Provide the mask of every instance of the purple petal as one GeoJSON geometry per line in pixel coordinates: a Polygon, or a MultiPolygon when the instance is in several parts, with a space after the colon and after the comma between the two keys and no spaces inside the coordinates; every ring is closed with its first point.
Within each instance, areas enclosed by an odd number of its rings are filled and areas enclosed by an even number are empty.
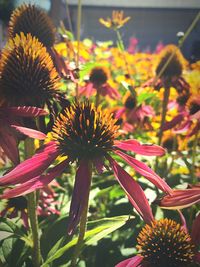
{"type": "Polygon", "coordinates": [[[146,223],[151,223],[153,219],[153,215],[147,199],[142,189],[138,183],[114,160],[109,156],[107,156],[107,157],[114,172],[114,174],[119,183],[127,195],[130,201],[135,208],[138,212],[143,218],[146,223]]]}
{"type": "Polygon", "coordinates": [[[13,116],[28,117],[35,117],[45,115],[49,114],[48,113],[48,112],[40,108],[34,107],[30,107],[24,106],[22,107],[14,107],[0,108],[4,111],[2,112],[8,113],[8,114],[13,116]]]}
{"type": "Polygon", "coordinates": [[[69,235],[73,234],[74,231],[80,220],[85,204],[87,200],[87,196],[91,181],[91,171],[89,166],[89,162],[85,160],[82,160],[76,173],[74,188],[71,202],[69,216],[68,233],[69,235]]]}
{"type": "Polygon", "coordinates": [[[49,142],[48,144],[44,145],[42,149],[41,149],[32,157],[28,159],[21,163],[6,175],[0,178],[0,185],[9,185],[21,183],[27,181],[36,176],[40,175],[54,160],[59,154],[59,152],[57,146],[55,142],[49,142]]]}
{"type": "Polygon", "coordinates": [[[19,153],[17,141],[10,131],[7,128],[7,132],[5,128],[1,128],[0,137],[0,145],[8,158],[16,165],[20,162],[19,155],[19,153]]]}
{"type": "Polygon", "coordinates": [[[164,196],[161,200],[158,201],[158,204],[163,208],[175,210],[176,209],[182,209],[188,207],[197,203],[200,202],[200,188],[197,187],[197,188],[173,190],[170,195],[168,195],[164,196]]]}
{"type": "Polygon", "coordinates": [[[162,128],[163,132],[164,131],[171,129],[181,122],[183,120],[184,116],[183,114],[179,114],[170,121],[169,122],[165,122],[165,123],[162,128]]]}
{"type": "Polygon", "coordinates": [[[137,160],[132,157],[127,155],[124,153],[120,151],[115,151],[115,153],[125,160],[128,164],[134,168],[135,170],[146,178],[161,190],[165,192],[170,193],[172,190],[164,180],[160,177],[151,169],[145,164],[137,160]]]}
{"type": "Polygon", "coordinates": [[[95,159],[93,160],[94,166],[95,166],[98,173],[101,174],[103,172],[104,164],[104,163],[102,158],[97,158],[99,159],[95,159]]]}
{"type": "Polygon", "coordinates": [[[135,152],[135,153],[148,156],[161,156],[165,154],[165,149],[160,146],[156,145],[140,144],[137,140],[133,139],[132,140],[116,141],[115,144],[116,147],[121,149],[123,150],[135,152]]]}
{"type": "Polygon", "coordinates": [[[137,255],[137,256],[127,259],[117,264],[115,267],[138,267],[141,262],[142,262],[143,258],[143,257],[137,255]]]}
{"type": "Polygon", "coordinates": [[[185,122],[181,125],[179,125],[181,126],[173,131],[178,134],[180,133],[183,133],[189,130],[191,125],[192,125],[192,121],[187,121],[185,122]]]}
{"type": "Polygon", "coordinates": [[[52,168],[48,171],[46,175],[40,175],[31,179],[28,181],[12,189],[8,190],[7,190],[0,196],[2,199],[7,198],[13,198],[18,196],[25,195],[34,191],[38,189],[42,188],[51,182],[54,178],[62,173],[68,163],[68,160],[65,160],[56,166],[52,168]]]}
{"type": "Polygon", "coordinates": [[[35,139],[44,140],[46,138],[46,134],[43,133],[39,131],[25,127],[24,127],[13,125],[10,126],[14,128],[18,131],[23,134],[35,139]]]}
{"type": "Polygon", "coordinates": [[[197,217],[195,219],[192,226],[192,230],[191,235],[193,243],[198,247],[200,244],[200,212],[197,217]]]}

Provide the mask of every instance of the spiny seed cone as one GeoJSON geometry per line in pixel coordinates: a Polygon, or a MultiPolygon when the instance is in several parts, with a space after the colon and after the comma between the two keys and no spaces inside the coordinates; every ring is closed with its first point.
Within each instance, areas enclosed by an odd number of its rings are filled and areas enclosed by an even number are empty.
{"type": "Polygon", "coordinates": [[[135,108],[137,104],[137,100],[136,97],[135,97],[131,95],[130,95],[126,98],[125,103],[125,107],[128,109],[134,109],[135,108]]]}
{"type": "Polygon", "coordinates": [[[70,159],[74,160],[84,158],[92,159],[104,156],[107,152],[111,150],[114,143],[114,139],[118,136],[118,130],[119,126],[116,125],[116,120],[112,116],[112,115],[105,111],[102,111],[100,108],[96,109],[93,104],[91,104],[87,101],[80,103],[77,101],[65,109],[59,116],[56,120],[52,132],[53,140],[57,141],[60,148],[63,154],[69,156],[70,159]]]}
{"type": "Polygon", "coordinates": [[[101,86],[101,85],[105,84],[108,78],[107,70],[105,68],[101,67],[96,67],[94,68],[93,68],[90,74],[90,82],[91,82],[97,86],[101,86]]]}
{"type": "Polygon", "coordinates": [[[185,60],[179,49],[179,48],[174,45],[167,45],[161,52],[158,59],[158,63],[156,69],[156,75],[159,75],[166,63],[172,55],[173,54],[174,54],[170,61],[170,62],[162,73],[161,76],[161,77],[168,78],[177,77],[181,76],[183,69],[183,65],[185,64],[185,60]]]}
{"type": "Polygon", "coordinates": [[[181,227],[181,225],[172,220],[168,219],[160,219],[162,220],[152,222],[152,225],[146,225],[139,234],[137,239],[138,243],[137,247],[140,253],[144,258],[145,266],[158,267],[188,267],[193,262],[193,258],[195,254],[195,249],[192,243],[191,238],[187,232],[181,227]]]}
{"type": "Polygon", "coordinates": [[[39,8],[34,5],[28,4],[29,5],[23,4],[14,10],[11,16],[8,30],[10,38],[14,38],[16,34],[20,34],[22,31],[25,35],[29,33],[33,36],[37,37],[40,42],[45,46],[49,48],[53,46],[55,41],[55,28],[51,20],[45,12],[39,8]]]}
{"type": "Polygon", "coordinates": [[[10,105],[16,106],[17,105],[29,105],[41,107],[48,101],[53,98],[55,93],[56,95],[59,78],[50,56],[47,52],[45,47],[40,43],[36,37],[33,37],[29,34],[25,35],[22,33],[14,38],[9,40],[6,46],[2,51],[0,66],[0,99],[10,105]]]}

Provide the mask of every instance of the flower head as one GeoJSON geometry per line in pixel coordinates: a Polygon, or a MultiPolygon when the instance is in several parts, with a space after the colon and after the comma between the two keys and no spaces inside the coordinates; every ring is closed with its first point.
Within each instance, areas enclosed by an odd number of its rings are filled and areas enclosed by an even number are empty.
{"type": "Polygon", "coordinates": [[[124,13],[123,11],[119,11],[113,10],[112,14],[112,18],[107,18],[107,20],[105,20],[102,18],[99,19],[99,22],[105,26],[105,27],[110,28],[115,30],[120,28],[122,27],[129,21],[130,17],[124,17],[124,13]]]}
{"type": "Polygon", "coordinates": [[[90,74],[89,80],[95,85],[98,86],[100,86],[106,83],[108,79],[108,75],[106,69],[102,67],[97,67],[93,68],[90,74]]]}
{"type": "Polygon", "coordinates": [[[36,38],[31,36],[31,34],[24,35],[24,32],[19,35],[16,35],[15,38],[9,40],[7,46],[2,50],[0,69],[0,98],[9,105],[15,106],[20,105],[28,105],[41,107],[56,95],[58,83],[58,74],[55,69],[51,58],[46,49],[36,38]]]}
{"type": "Polygon", "coordinates": [[[160,189],[166,192],[171,192],[170,187],[155,173],[145,164],[124,153],[123,151],[131,151],[139,154],[148,156],[155,155],[159,156],[164,154],[165,150],[159,146],[149,145],[143,145],[135,140],[128,140],[122,141],[116,140],[118,127],[114,118],[110,115],[99,108],[97,109],[87,101],[83,102],[76,102],[62,112],[55,123],[52,132],[52,140],[44,145],[33,157],[19,164],[17,167],[0,179],[0,185],[18,185],[14,188],[6,191],[1,197],[8,198],[18,196],[29,193],[39,188],[42,188],[49,183],[57,176],[61,175],[66,166],[76,160],[78,164],[69,215],[69,227],[68,231],[71,235],[79,222],[84,206],[90,185],[92,169],[93,166],[99,173],[103,172],[104,168],[108,164],[113,171],[117,180],[127,195],[129,199],[141,216],[146,218],[147,223],[152,220],[152,215],[151,210],[145,195],[139,184],[112,158],[111,153],[115,153],[123,159],[139,173],[148,179],[160,189]],[[47,169],[59,155],[66,156],[64,160],[52,168],[47,169]]]}
{"type": "Polygon", "coordinates": [[[169,267],[174,266],[178,267],[187,266],[193,262],[193,258],[195,254],[195,250],[190,235],[183,229],[181,225],[170,219],[163,219],[156,221],[156,220],[151,223],[151,225],[147,225],[143,228],[139,234],[137,239],[138,243],[137,247],[141,256],[143,257],[143,261],[148,263],[148,266],[163,267],[169,267]]]}
{"type": "Polygon", "coordinates": [[[195,266],[200,263],[198,248],[200,243],[200,237],[199,233],[200,227],[200,214],[194,219],[191,232],[191,235],[189,234],[184,216],[180,213],[182,225],[173,220],[169,219],[163,219],[157,220],[153,219],[150,224],[146,224],[143,228],[139,234],[137,239],[138,243],[137,247],[138,251],[138,255],[134,257],[125,260],[116,265],[115,267],[180,267],[185,266],[183,267],[195,266]]]}
{"type": "Polygon", "coordinates": [[[89,80],[86,84],[86,85],[81,88],[80,89],[79,93],[84,95],[87,97],[89,97],[96,92],[97,93],[103,96],[109,95],[107,96],[111,97],[109,98],[116,99],[120,97],[120,95],[116,89],[110,86],[108,82],[109,74],[108,69],[104,67],[94,67],[91,71],[89,76],[89,80]]]}
{"type": "Polygon", "coordinates": [[[176,77],[182,76],[181,75],[183,70],[184,60],[184,59],[179,49],[179,48],[174,45],[167,45],[161,52],[158,59],[158,63],[156,69],[156,75],[160,75],[159,74],[168,60],[171,58],[170,62],[169,63],[161,74],[161,77],[171,78],[175,76],[176,77]]]}
{"type": "Polygon", "coordinates": [[[94,106],[87,101],[82,103],[76,102],[65,109],[59,116],[55,122],[52,131],[53,140],[58,142],[58,145],[63,154],[68,155],[72,160],[79,159],[92,159],[100,157],[105,156],[105,154],[111,150],[114,144],[114,141],[118,134],[117,130],[119,128],[116,124],[116,120],[112,118],[112,115],[106,112],[99,109],[94,108],[94,106]]]}
{"type": "Polygon", "coordinates": [[[16,34],[20,34],[22,32],[25,34],[31,33],[30,34],[38,39],[44,46],[49,47],[47,48],[52,47],[55,41],[55,28],[51,20],[45,12],[39,8],[34,5],[28,4],[23,4],[14,10],[11,16],[9,24],[9,30],[8,28],[10,38],[15,38],[16,34]]]}

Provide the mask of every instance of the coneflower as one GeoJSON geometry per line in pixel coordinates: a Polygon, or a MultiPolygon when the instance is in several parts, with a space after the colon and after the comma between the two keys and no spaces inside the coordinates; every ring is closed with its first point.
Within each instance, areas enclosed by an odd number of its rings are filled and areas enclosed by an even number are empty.
{"type": "MultiPolygon", "coordinates": [[[[193,224],[191,235],[189,234],[187,229],[185,225],[182,225],[173,220],[167,218],[159,220],[152,220],[151,224],[146,224],[143,228],[139,234],[137,239],[138,243],[137,247],[138,251],[138,255],[134,257],[125,260],[115,266],[116,267],[180,267],[199,266],[200,260],[198,256],[198,247],[200,243],[200,235],[198,234],[199,230],[200,215],[198,215],[194,221],[193,224]]],[[[181,214],[182,222],[186,219],[181,214]]]]}
{"type": "Polygon", "coordinates": [[[56,70],[54,67],[52,60],[45,47],[40,43],[36,37],[33,37],[29,34],[20,33],[20,34],[9,40],[6,46],[2,51],[0,67],[0,96],[9,106],[28,105],[40,107],[44,107],[45,104],[50,105],[50,101],[56,96],[58,92],[57,90],[59,78],[56,70]]]}
{"type": "Polygon", "coordinates": [[[116,99],[120,97],[120,95],[117,90],[111,87],[108,82],[108,69],[104,67],[94,67],[91,71],[89,75],[89,80],[84,87],[80,88],[79,93],[82,95],[86,95],[84,96],[89,97],[92,95],[96,93],[98,95],[106,96],[107,94],[110,98],[115,99],[116,99]]]}
{"type": "Polygon", "coordinates": [[[118,127],[115,120],[112,115],[100,108],[96,108],[88,102],[80,102],[76,101],[70,106],[63,110],[56,120],[52,130],[51,141],[47,143],[31,158],[23,162],[10,172],[0,179],[0,185],[12,185],[21,184],[12,189],[5,192],[1,197],[6,198],[14,197],[29,193],[47,184],[57,176],[61,174],[68,164],[76,161],[78,165],[75,181],[70,210],[69,227],[68,232],[72,233],[79,222],[81,216],[84,209],[91,181],[92,170],[93,166],[99,173],[103,172],[104,167],[109,165],[114,172],[116,178],[132,203],[141,216],[147,217],[150,222],[152,219],[152,214],[146,198],[143,191],[137,182],[111,157],[110,153],[115,153],[123,159],[139,173],[148,179],[160,189],[166,192],[171,192],[170,187],[155,173],[146,165],[123,152],[125,150],[148,156],[162,155],[165,153],[164,149],[158,146],[150,145],[143,145],[135,140],[131,140],[119,141],[115,139],[118,137],[118,127]],[[46,174],[42,174],[53,162],[59,156],[67,156],[67,158],[54,167],[48,170],[46,174]]]}
{"type": "Polygon", "coordinates": [[[52,47],[54,45],[55,39],[55,34],[56,30],[51,20],[48,16],[43,10],[39,8],[34,5],[28,4],[23,4],[14,10],[11,16],[8,29],[9,37],[14,38],[17,34],[19,35],[22,31],[25,35],[26,34],[30,33],[32,36],[37,38],[42,44],[48,48],[52,47]]]}

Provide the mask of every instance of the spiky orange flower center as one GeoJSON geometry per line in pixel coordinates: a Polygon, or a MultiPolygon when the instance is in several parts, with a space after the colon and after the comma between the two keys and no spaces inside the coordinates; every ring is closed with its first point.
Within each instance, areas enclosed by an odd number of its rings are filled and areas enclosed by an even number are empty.
{"type": "Polygon", "coordinates": [[[53,62],[50,56],[47,52],[45,47],[34,37],[29,34],[25,35],[22,33],[14,38],[9,40],[6,46],[2,51],[0,67],[0,92],[1,98],[9,102],[13,102],[12,105],[26,104],[35,105],[39,105],[44,102],[52,94],[52,90],[56,89],[58,80],[58,73],[54,67],[53,62]]]}
{"type": "Polygon", "coordinates": [[[22,31],[25,35],[29,33],[39,39],[39,40],[44,46],[48,47],[52,47],[55,41],[55,28],[51,20],[45,12],[41,9],[33,5],[29,4],[28,5],[24,4],[14,10],[12,14],[10,19],[8,31],[11,38],[14,38],[16,34],[20,34],[22,31]]]}
{"type": "Polygon", "coordinates": [[[56,121],[53,127],[53,139],[57,141],[61,150],[62,150],[63,154],[68,155],[72,160],[84,158],[95,159],[93,158],[104,156],[106,152],[112,149],[114,141],[118,134],[118,130],[119,126],[116,125],[116,120],[112,116],[112,115],[105,111],[103,111],[99,108],[97,109],[87,101],[82,103],[76,102],[70,106],[65,109],[59,116],[56,121]]]}
{"type": "Polygon", "coordinates": [[[137,247],[140,253],[144,258],[144,262],[146,262],[147,266],[154,267],[186,267],[193,262],[194,252],[194,246],[191,241],[191,237],[189,235],[181,226],[181,225],[170,219],[160,219],[162,220],[155,221],[150,225],[146,225],[142,230],[139,235],[137,239],[138,243],[137,247]]]}

